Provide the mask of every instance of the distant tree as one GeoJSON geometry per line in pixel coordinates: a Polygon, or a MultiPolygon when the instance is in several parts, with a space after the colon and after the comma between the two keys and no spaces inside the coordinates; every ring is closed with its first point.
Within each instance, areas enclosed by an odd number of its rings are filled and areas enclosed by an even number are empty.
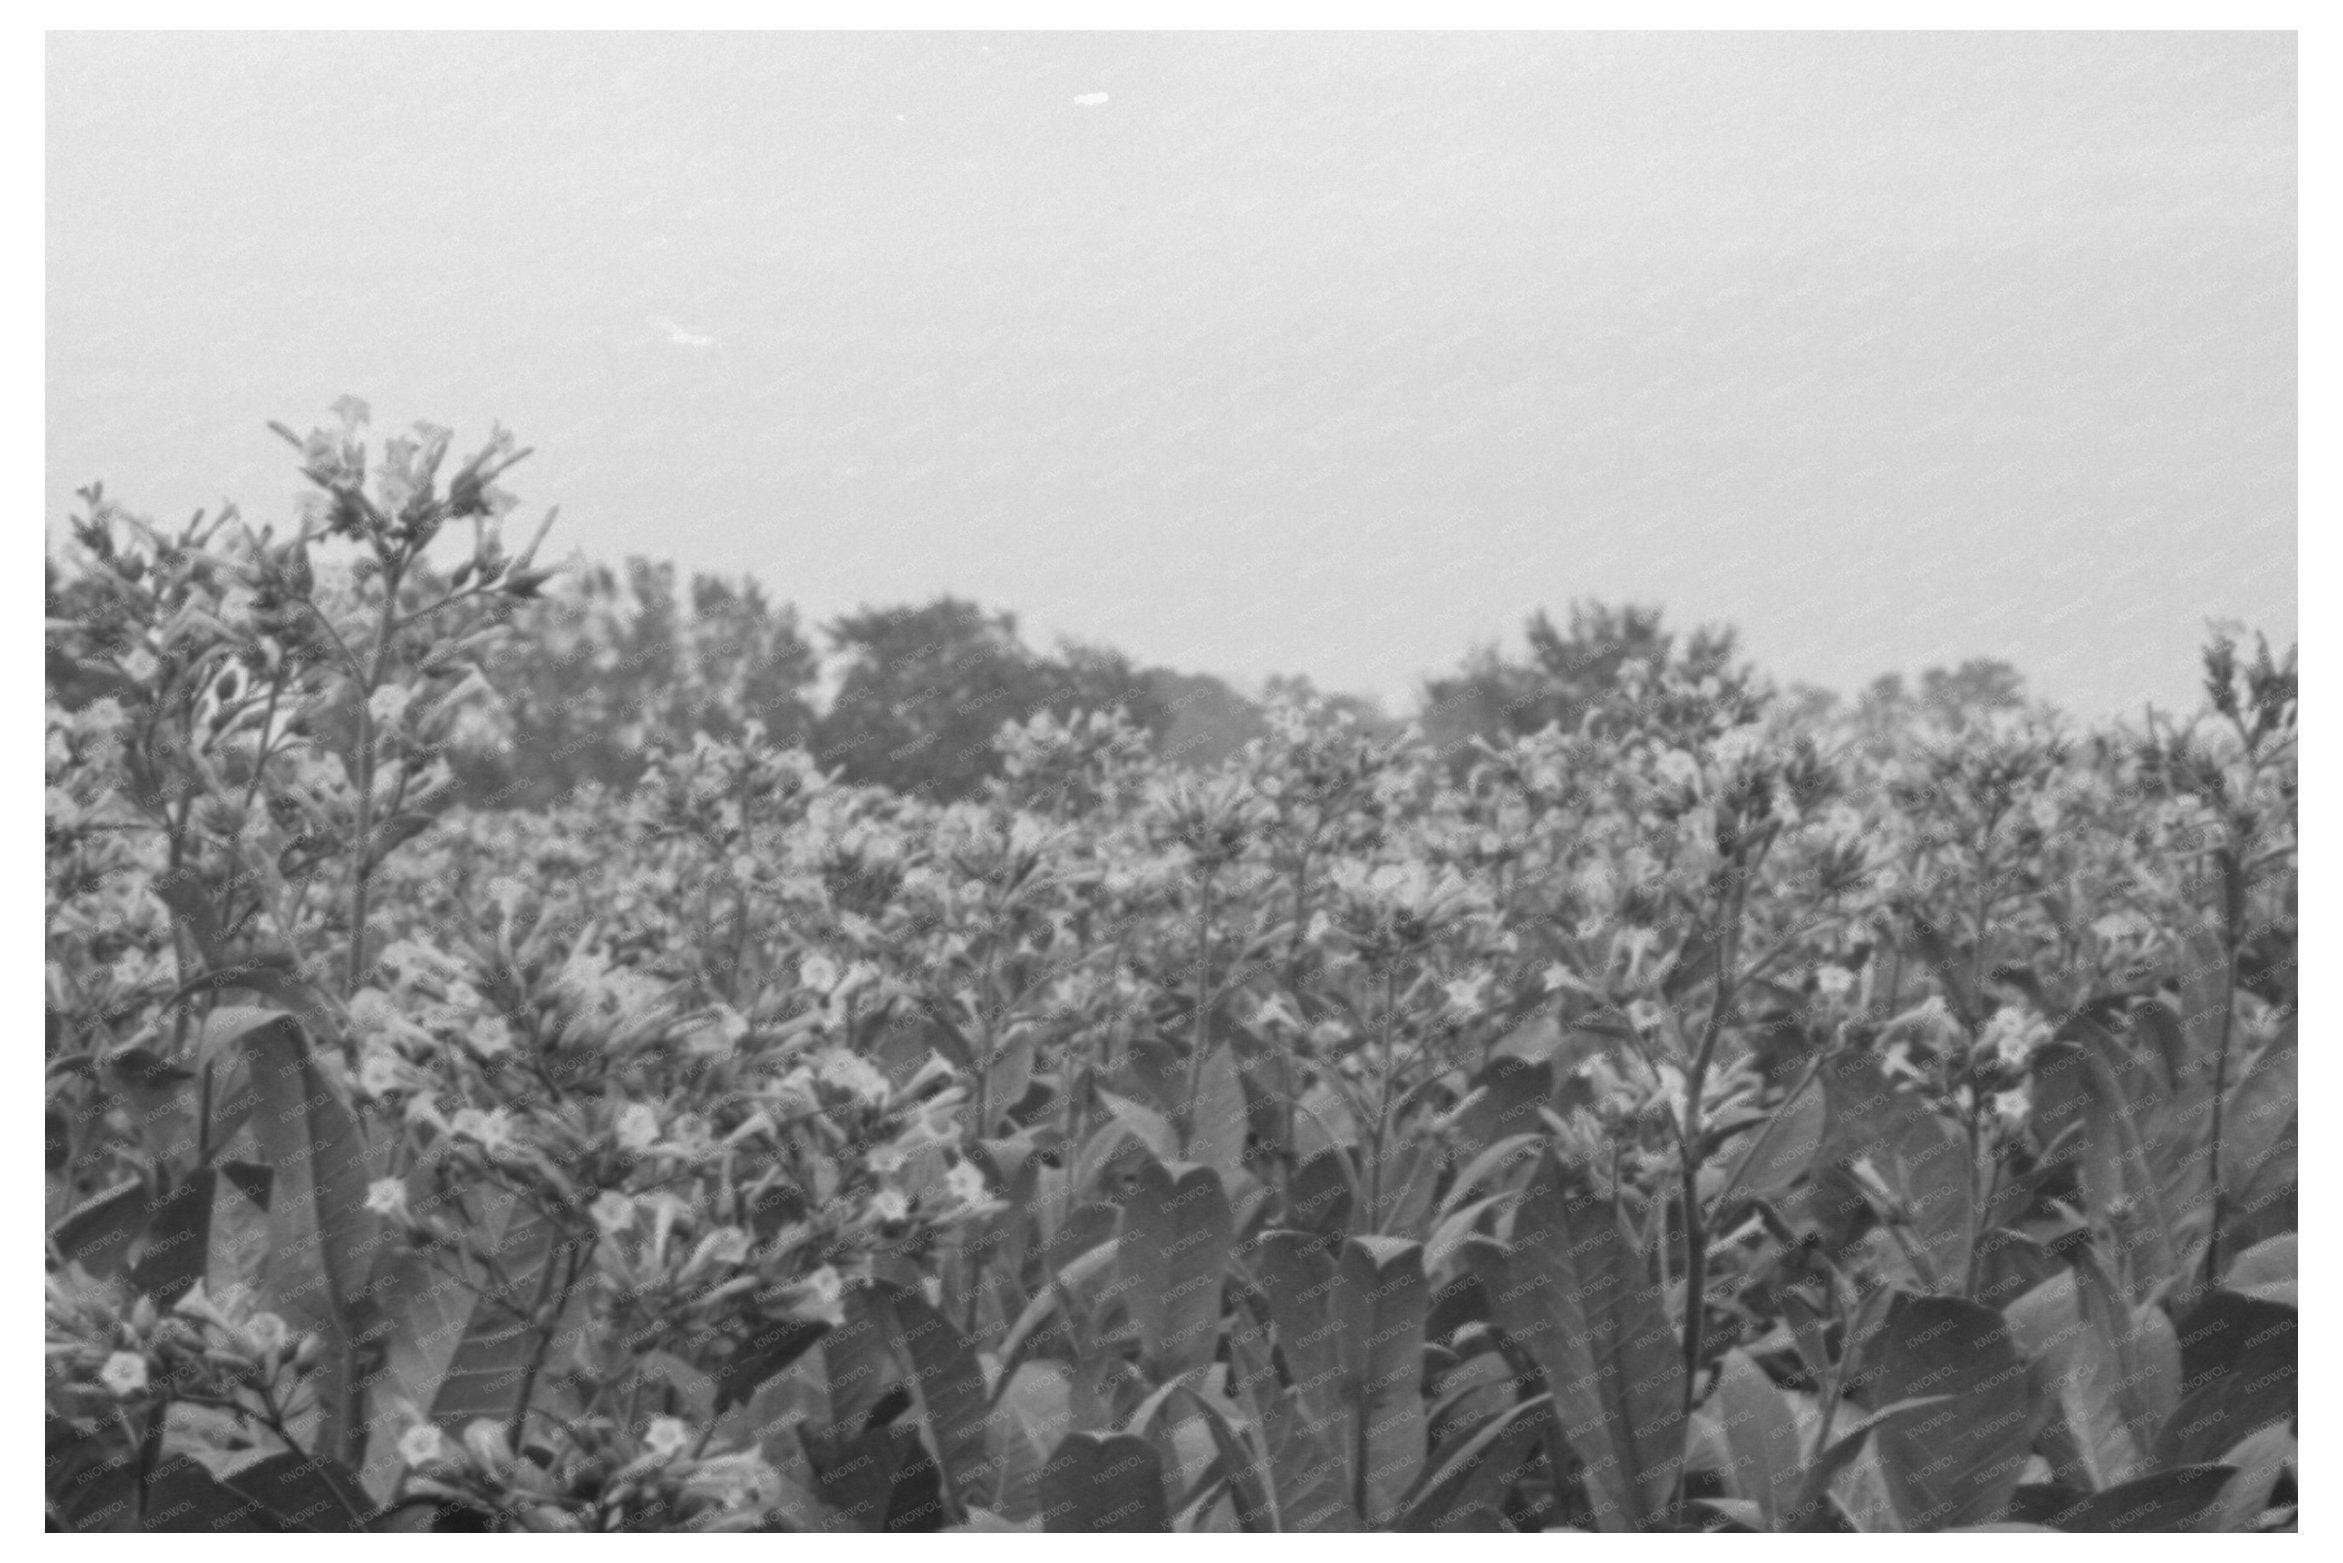
{"type": "Polygon", "coordinates": [[[1019,639],[1013,614],[987,612],[974,603],[946,596],[924,606],[869,609],[840,619],[825,630],[845,671],[830,709],[817,726],[816,754],[823,765],[858,783],[879,783],[937,799],[968,796],[996,764],[990,741],[1005,721],[1026,719],[1045,703],[1051,682],[1019,639]]]}
{"type": "Polygon", "coordinates": [[[1742,677],[1736,665],[1737,638],[1733,630],[1702,627],[1682,642],[1666,628],[1659,608],[1586,602],[1571,605],[1567,630],[1558,629],[1543,609],[1532,615],[1525,629],[1531,658],[1525,663],[1512,663],[1493,645],[1471,652],[1457,674],[1428,682],[1423,702],[1426,732],[1441,748],[1458,749],[1475,737],[1494,740],[1537,732],[1552,723],[1575,731],[1589,714],[1617,698],[1632,662],[1653,676],[1671,672],[1694,684],[1712,675],[1724,681],[1742,677]]]}
{"type": "Polygon", "coordinates": [[[1382,736],[1393,735],[1402,724],[1394,721],[1372,697],[1353,693],[1321,691],[1307,674],[1272,674],[1263,682],[1264,705],[1274,705],[1282,702],[1315,703],[1349,715],[1363,730],[1382,736]]]}
{"type": "Polygon", "coordinates": [[[512,644],[531,649],[500,664],[494,682],[499,699],[495,739],[466,760],[460,772],[474,801],[507,806],[542,806],[589,780],[619,789],[633,784],[654,745],[688,743],[696,732],[733,740],[754,720],[778,744],[803,741],[814,718],[809,694],[819,663],[791,608],[772,604],[756,583],[693,574],[680,593],[673,565],[629,557],[620,573],[605,566],[576,566],[543,600],[525,606],[512,644]]]}
{"type": "Polygon", "coordinates": [[[1159,733],[1168,723],[1168,707],[1158,681],[1123,653],[1113,648],[1069,640],[1061,643],[1056,658],[1040,663],[1047,689],[1045,700],[1048,708],[1063,715],[1081,711],[1122,711],[1134,724],[1159,733]]]}
{"type": "Polygon", "coordinates": [[[1158,667],[1147,674],[1160,714],[1153,726],[1157,754],[1169,763],[1204,767],[1215,765],[1239,751],[1246,743],[1269,732],[1261,708],[1223,680],[1208,674],[1183,674],[1158,667]]]}
{"type": "Polygon", "coordinates": [[[2024,677],[2012,664],[1997,658],[1972,658],[1951,669],[1936,666],[1921,673],[1916,693],[1899,673],[1882,674],[1867,687],[1855,708],[1859,723],[1881,733],[1924,713],[1959,729],[1990,711],[2022,709],[2027,703],[2024,677]]]}
{"type": "Polygon", "coordinates": [[[1826,718],[1839,709],[1841,702],[1838,693],[1827,688],[1803,682],[1794,682],[1777,696],[1777,708],[1783,717],[1795,724],[1806,724],[1826,718]]]}
{"type": "Polygon", "coordinates": [[[1996,658],[1976,658],[1965,661],[1954,669],[1931,668],[1922,674],[1920,700],[1925,707],[1964,716],[1991,711],[2020,708],[2026,703],[2025,679],[2013,665],[1996,658]]]}

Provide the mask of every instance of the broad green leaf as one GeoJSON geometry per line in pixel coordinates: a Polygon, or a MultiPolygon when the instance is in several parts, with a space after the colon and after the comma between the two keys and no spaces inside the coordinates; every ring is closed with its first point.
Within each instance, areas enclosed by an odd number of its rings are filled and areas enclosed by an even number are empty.
{"type": "Polygon", "coordinates": [[[2210,1201],[2202,1147],[2210,1126],[2174,1103],[2152,1066],[2091,1017],[2076,1016],[2038,1053],[2034,1067],[2034,1099],[2038,1134],[2046,1144],[2068,1135],[2060,1155],[2075,1160],[2092,1224],[2114,1247],[2133,1302],[2145,1302],[2158,1285],[2180,1277],[2191,1268],[2209,1224],[2210,1201]]]}
{"type": "Polygon", "coordinates": [[[1282,1226],[1305,1228],[1323,1237],[1340,1238],[1348,1233],[1358,1196],[1355,1175],[1346,1152],[1331,1148],[1318,1153],[1296,1169],[1287,1188],[1282,1226]]]}
{"type": "Polygon", "coordinates": [[[1722,1211],[1739,1198],[1778,1199],[1806,1171],[1822,1148],[1828,1115],[1820,1078],[1810,1077],[1798,1085],[1746,1143],[1713,1204],[1722,1211]]]}
{"type": "MultiPolygon", "coordinates": [[[[384,1271],[383,1313],[393,1324],[385,1343],[386,1394],[376,1402],[403,1401],[452,1437],[478,1418],[507,1427],[518,1413],[530,1363],[551,1351],[545,1333],[533,1321],[551,1266],[572,1262],[556,1247],[554,1229],[533,1204],[501,1185],[489,1184],[477,1191],[469,1229],[478,1247],[496,1260],[493,1272],[461,1260],[440,1259],[464,1266],[461,1275],[452,1275],[416,1254],[404,1254],[384,1271]]],[[[370,1479],[383,1481],[396,1472],[396,1441],[405,1427],[379,1417],[366,1467],[370,1479]]]]}
{"type": "Polygon", "coordinates": [[[962,1509],[991,1494],[997,1475],[988,1437],[989,1392],[972,1344],[946,1319],[916,1294],[880,1281],[867,1289],[877,1312],[886,1322],[893,1348],[907,1368],[922,1420],[928,1431],[945,1490],[955,1496],[962,1509]]]}
{"type": "Polygon", "coordinates": [[[94,1277],[103,1279],[119,1273],[128,1263],[134,1245],[146,1226],[151,1201],[144,1180],[133,1176],[111,1186],[74,1207],[50,1230],[49,1239],[67,1262],[78,1264],[94,1277]]]}
{"type": "Polygon", "coordinates": [[[2200,1516],[2191,1528],[2203,1533],[2236,1533],[2249,1531],[2268,1507],[2275,1488],[2287,1469],[2296,1463],[2298,1451],[2292,1431],[2282,1426],[2270,1426],[2250,1436],[2226,1452],[2221,1462],[2235,1471],[2217,1503],[2200,1516]]]}
{"type": "Polygon", "coordinates": [[[1239,1530],[1250,1534],[1273,1533],[1279,1530],[1273,1483],[1265,1461],[1244,1437],[1230,1417],[1211,1397],[1186,1390],[1202,1417],[1219,1456],[1239,1530]]]}
{"type": "Polygon", "coordinates": [[[1882,1426],[1872,1439],[1887,1489],[1906,1530],[1937,1530],[1987,1523],[2001,1516],[2023,1475],[2034,1432],[2026,1365],[1999,1314],[1964,1299],[1898,1293],[1874,1336],[1865,1343],[1855,1386],[1864,1404],[1879,1407],[1929,1394],[1952,1397],[1929,1414],[1882,1426]]]}
{"type": "Polygon", "coordinates": [[[1538,1363],[1554,1396],[1564,1437],[1585,1468],[1589,1498],[1604,1530],[1645,1529],[1665,1517],[1683,1451],[1682,1361],[1676,1333],[1642,1255],[1621,1231],[1609,1202],[1572,1185],[1567,1171],[1549,1154],[1521,1199],[1507,1253],[1469,1247],[1499,1323],[1538,1363]]]}
{"type": "Polygon", "coordinates": [[[752,1399],[760,1385],[792,1364],[826,1335],[829,1327],[824,1322],[785,1318],[752,1319],[746,1333],[736,1338],[733,1353],[724,1358],[714,1378],[714,1407],[719,1412],[752,1399]]]}
{"type": "Polygon", "coordinates": [[[1419,1244],[1390,1238],[1348,1239],[1337,1263],[1333,1310],[1346,1413],[1350,1419],[1357,1500],[1369,1525],[1380,1526],[1395,1513],[1422,1466],[1427,1436],[1422,1386],[1427,1286],[1419,1244]]]}
{"type": "Polygon", "coordinates": [[[2292,1306],[2226,1291],[2213,1291],[2177,1326],[2182,1362],[2182,1397],[2163,1428],[2157,1445],[2160,1462],[2172,1466],[2209,1463],[2256,1432],[2291,1422],[2297,1412],[2298,1314],[2292,1306]]]}
{"type": "Polygon", "coordinates": [[[1003,1388],[991,1418],[993,1460],[999,1474],[996,1499],[991,1507],[1011,1519],[1023,1521],[1039,1513],[1038,1481],[1051,1452],[1074,1427],[1069,1371],[1060,1363],[1028,1362],[1019,1367],[1003,1388]]]}
{"type": "Polygon", "coordinates": [[[1780,1529],[1783,1518],[1795,1512],[1805,1460],[1804,1439],[1796,1415],[1778,1387],[1744,1351],[1727,1351],[1720,1365],[1717,1404],[1738,1493],[1757,1504],[1767,1530],[1780,1529]]]}
{"type": "Polygon", "coordinates": [[[132,1286],[164,1305],[174,1303],[205,1276],[211,1255],[212,1212],[218,1179],[214,1168],[201,1167],[153,1205],[140,1246],[140,1256],[129,1271],[132,1286]]]}
{"type": "Polygon", "coordinates": [[[2298,1237],[2293,1233],[2285,1233],[2268,1239],[2239,1255],[2229,1265],[2222,1282],[2224,1289],[2296,1307],[2298,1286],[2297,1259],[2298,1237]]]}
{"type": "Polygon", "coordinates": [[[1889,1220],[1900,1217],[1921,1273],[1919,1283],[1933,1290],[1957,1290],[1964,1270],[1974,1188],[1965,1136],[1918,1095],[1897,1089],[1865,1054],[1852,1054],[1830,1061],[1819,1071],[1827,1122],[1822,1145],[1810,1162],[1815,1175],[1805,1203],[1827,1242],[1836,1248],[1859,1234],[1871,1202],[1865,1195],[1866,1182],[1885,1194],[1889,1220]]]}
{"type": "Polygon", "coordinates": [[[2033,1366],[2069,1446],[2051,1459],[2056,1478],[2087,1491],[2106,1489],[2144,1472],[2149,1452],[2145,1434],[2154,1421],[2127,1405],[2120,1342],[2112,1339],[2084,1315],[2075,1274],[2065,1270],[2009,1304],[2002,1312],[2021,1353],[2033,1366]]]}
{"type": "Polygon", "coordinates": [[[325,1418],[325,1452],[355,1462],[362,1434],[354,1352],[379,1237],[379,1221],[365,1206],[371,1158],[341,1093],[314,1063],[300,1025],[287,1015],[236,1031],[259,1102],[250,1124],[274,1177],[270,1203],[271,1244],[265,1285],[275,1310],[297,1329],[317,1333],[324,1351],[312,1380],[325,1418]]]}
{"type": "Polygon", "coordinates": [[[1124,1202],[1124,1221],[1117,1252],[1117,1285],[1138,1331],[1153,1378],[1162,1383],[1211,1362],[1218,1342],[1223,1280],[1232,1240],[1232,1217],[1219,1175],[1208,1166],[1147,1160],[1138,1165],[1138,1183],[1124,1202]]]}
{"type": "Polygon", "coordinates": [[[1539,1427],[1551,1404],[1545,1396],[1523,1400],[1487,1417],[1465,1437],[1452,1440],[1429,1461],[1416,1489],[1388,1528],[1403,1532],[1495,1531],[1501,1528],[1497,1505],[1507,1487],[1538,1457],[1539,1427]]]}
{"type": "Polygon", "coordinates": [[[1351,1465],[1336,1393],[1338,1374],[1325,1296],[1332,1284],[1333,1262],[1299,1233],[1272,1233],[1254,1253],[1267,1303],[1276,1322],[1277,1346],[1298,1383],[1286,1388],[1273,1366],[1268,1331],[1248,1315],[1228,1336],[1232,1392],[1257,1434],[1264,1496],[1281,1532],[1349,1532],[1360,1528],[1351,1497],[1351,1465]],[[1296,1282],[1317,1288],[1305,1298],[1299,1297],[1296,1282]]]}
{"type": "Polygon", "coordinates": [[[1539,1132],[1538,1108],[1551,1100],[1555,1082],[1553,1068],[1543,1061],[1533,1063],[1500,1053],[1474,1079],[1471,1091],[1448,1116],[1459,1156],[1475,1159],[1500,1143],[1539,1132]]]}
{"type": "Polygon", "coordinates": [[[2180,1399],[2182,1370],[2179,1346],[2170,1319],[2158,1303],[2131,1304],[2100,1263],[2094,1248],[2076,1248],[2071,1259],[2078,1313],[2097,1341],[2112,1349],[2119,1370],[2115,1380],[2117,1402],[2136,1457],[2144,1465],[2158,1431],[2180,1399]]]}
{"type": "Polygon", "coordinates": [[[1806,1529],[1841,1476],[1861,1466],[1859,1485],[1867,1504],[1875,1496],[1873,1507],[1885,1511],[1884,1521],[1866,1528],[1896,1529],[1893,1511],[1871,1447],[1872,1436],[1882,1428],[1923,1415],[1946,1401],[1946,1396],[1930,1395],[1886,1405],[1833,1432],[1829,1443],[1815,1453],[1802,1474],[1797,1500],[1784,1522],[1789,1529],[1806,1529]]]}
{"type": "Polygon", "coordinates": [[[1249,1123],[1244,1092],[1234,1059],[1226,1047],[1216,1045],[1206,1054],[1199,1079],[1199,1091],[1187,1144],[1187,1159],[1209,1166],[1231,1187],[1242,1170],[1249,1123]]]}
{"type": "Polygon", "coordinates": [[[1036,1060],[1034,1043],[1030,1035],[1021,1035],[1000,1049],[985,1069],[985,1114],[991,1121],[977,1126],[980,1137],[993,1135],[996,1126],[1022,1101],[1032,1081],[1036,1060]]]}
{"type": "Polygon", "coordinates": [[[1286,1361],[1294,1389],[1330,1421],[1340,1410],[1341,1363],[1337,1338],[1340,1326],[1332,1308],[1335,1268],[1328,1246],[1309,1233],[1275,1231],[1265,1234],[1252,1249],[1251,1262],[1276,1329],[1278,1349],[1286,1361]]]}

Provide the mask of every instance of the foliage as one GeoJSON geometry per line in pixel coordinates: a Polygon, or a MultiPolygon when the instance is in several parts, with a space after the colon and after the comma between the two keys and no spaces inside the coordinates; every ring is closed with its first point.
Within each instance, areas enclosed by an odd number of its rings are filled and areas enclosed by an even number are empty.
{"type": "Polygon", "coordinates": [[[509,645],[484,722],[488,741],[477,743],[458,762],[468,801],[485,807],[541,807],[569,796],[587,782],[622,791],[640,779],[646,752],[705,732],[721,740],[737,740],[753,720],[776,741],[801,742],[812,732],[815,715],[811,696],[819,661],[788,607],[774,607],[755,583],[695,574],[681,591],[671,566],[630,557],[621,573],[605,567],[576,568],[541,597],[511,608],[509,645]]]}
{"type": "MultiPolygon", "coordinates": [[[[1618,662],[1556,634],[1538,652],[1551,718],[1447,749],[1323,703],[1281,705],[1221,764],[1168,764],[1139,711],[1100,711],[1130,669],[1085,653],[1063,711],[1006,623],[961,604],[861,625],[887,698],[968,699],[986,760],[952,799],[865,784],[740,704],[736,728],[653,742],[640,778],[527,810],[459,808],[447,756],[467,712],[489,705],[545,575],[500,542],[502,435],[442,486],[443,431],[392,443],[371,470],[352,404],[339,427],[296,440],[319,501],[290,538],[220,520],[164,533],[93,495],[49,598],[46,1397],[49,1525],[75,1530],[2246,1530],[2291,1528],[2296,1500],[2296,678],[2293,657],[2216,638],[2200,720],[2081,732],[2028,708],[1867,718],[1772,706],[1713,641],[1618,662]],[[455,520],[476,523],[459,562],[423,557],[455,520]]],[[[1659,647],[1657,621],[1576,621],[1580,641],[1659,647]]],[[[733,661],[798,688],[781,652],[733,661]]]]}

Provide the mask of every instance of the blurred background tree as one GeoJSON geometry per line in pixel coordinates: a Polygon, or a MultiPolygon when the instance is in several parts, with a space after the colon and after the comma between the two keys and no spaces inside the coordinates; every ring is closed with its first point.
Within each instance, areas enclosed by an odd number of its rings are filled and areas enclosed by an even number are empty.
{"type": "Polygon", "coordinates": [[[1737,636],[1730,628],[1701,627],[1680,644],[1657,607],[1574,602],[1568,610],[1568,630],[1558,629],[1542,608],[1527,620],[1528,662],[1510,662],[1494,644],[1472,652],[1454,675],[1428,681],[1423,698],[1425,733],[1437,746],[1455,751],[1474,738],[1498,741],[1539,731],[1552,723],[1571,731],[1620,692],[1629,663],[1640,663],[1648,674],[1673,673],[1694,684],[1707,677],[1737,681],[1745,672],[1736,666],[1737,636]]]}

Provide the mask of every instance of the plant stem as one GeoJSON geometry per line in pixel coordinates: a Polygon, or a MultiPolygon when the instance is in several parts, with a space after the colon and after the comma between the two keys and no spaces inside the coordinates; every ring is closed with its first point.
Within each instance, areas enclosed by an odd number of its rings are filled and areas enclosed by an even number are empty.
{"type": "Polygon", "coordinates": [[[365,976],[373,830],[374,734],[370,698],[383,677],[395,625],[396,606],[403,564],[395,555],[384,564],[384,599],[371,661],[358,691],[358,775],[356,779],[358,818],[353,874],[350,954],[345,990],[355,995],[365,976]]]}
{"type": "Polygon", "coordinates": [[[1382,1172],[1386,1159],[1385,1148],[1388,1135],[1390,1109],[1394,1091],[1396,1067],[1396,961],[1385,964],[1384,976],[1382,1058],[1378,1095],[1377,1116],[1368,1171],[1368,1230],[1381,1231],[1382,1209],[1382,1172]]]}
{"type": "Polygon", "coordinates": [[[1682,1222],[1686,1247],[1683,1412],[1688,1419],[1697,1403],[1698,1376],[1705,1343],[1706,1233],[1698,1183],[1704,1165],[1702,1105],[1706,1079],[1734,996],[1740,927],[1749,879],[1755,867],[1755,858],[1734,865],[1717,934],[1717,963],[1711,1008],[1687,1077],[1682,1142],[1682,1222]]]}
{"type": "Polygon", "coordinates": [[[2221,1163],[2224,1143],[2224,1115],[2229,1059],[2233,1036],[2240,938],[2239,915],[2242,905],[2243,852],[2241,844],[2232,840],[2221,856],[2223,875],[2223,954],[2222,1006],[2214,1062],[2210,1132],[2210,1228],[2207,1239],[2204,1280],[2208,1288],[2218,1283],[2223,1221],[2225,1217],[2225,1190],[2221,1163]]]}
{"type": "Polygon", "coordinates": [[[1198,987],[1193,1025],[1189,1071],[1181,1126],[1183,1150],[1192,1147],[1196,1136],[1203,1075],[1209,1039],[1209,1017],[1212,1000],[1209,945],[1214,875],[1207,869],[1201,882],[1197,934],[1198,987]]]}

